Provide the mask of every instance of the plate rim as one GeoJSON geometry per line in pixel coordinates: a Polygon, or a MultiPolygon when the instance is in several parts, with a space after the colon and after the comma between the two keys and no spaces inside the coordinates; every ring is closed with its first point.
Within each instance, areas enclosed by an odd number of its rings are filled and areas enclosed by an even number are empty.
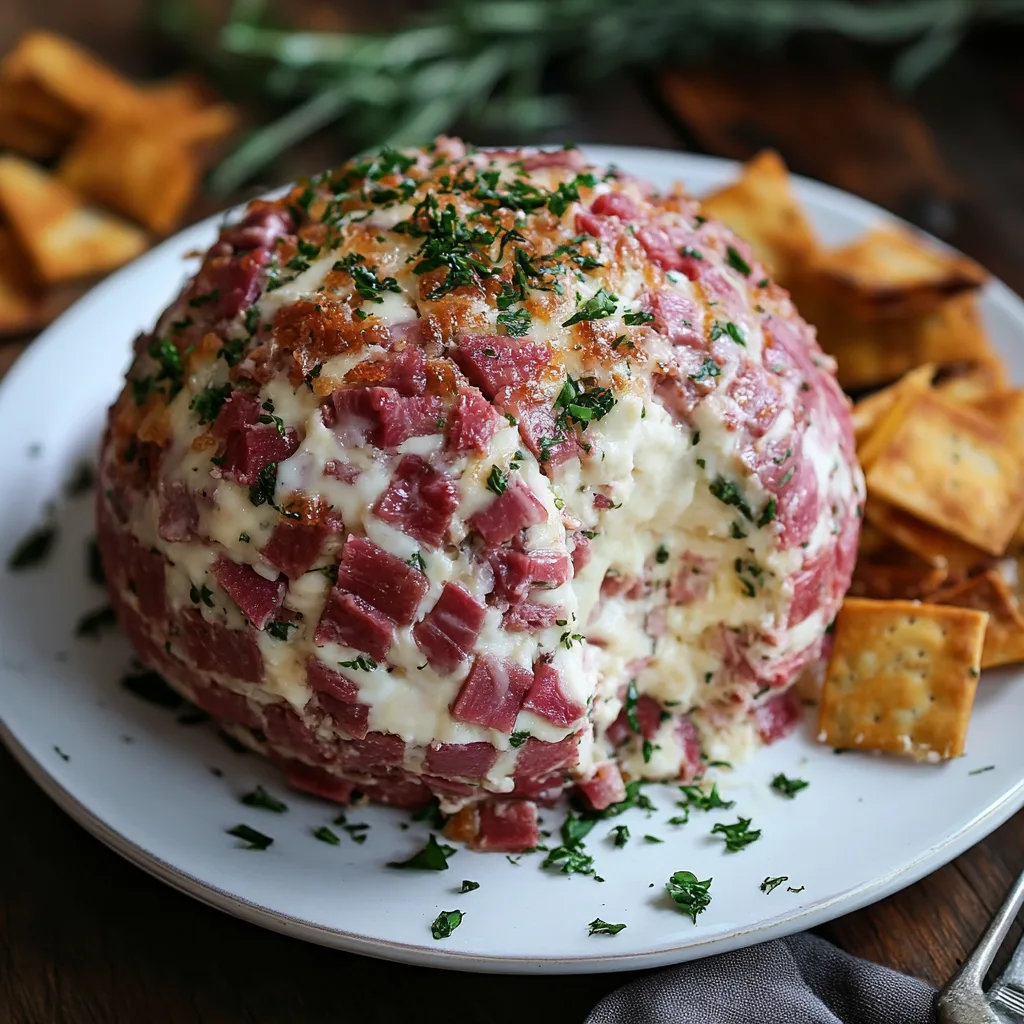
{"type": "MultiPolygon", "coordinates": [[[[37,786],[80,826],[116,853],[160,881],[206,905],[275,932],[335,949],[419,966],[497,974],[579,974],[635,970],[664,966],[739,948],[812,928],[867,906],[917,882],[985,838],[1024,805],[1024,778],[941,842],[923,850],[905,864],[821,902],[718,935],[648,951],[566,956],[480,955],[357,934],[283,913],[245,899],[188,873],[125,836],[78,799],[19,740],[0,709],[0,739],[37,786]]],[[[223,218],[243,207],[245,203],[211,215],[171,236],[99,283],[40,333],[0,384],[0,402],[32,375],[53,338],[65,332],[69,324],[138,271],[141,264],[162,259],[170,248],[180,253],[184,237],[203,233],[223,218]]],[[[597,163],[656,162],[679,167],[674,173],[686,180],[685,166],[697,164],[720,173],[737,172],[740,161],[662,148],[581,143],[579,148],[597,163]]],[[[826,205],[840,203],[874,221],[903,224],[950,252],[952,247],[866,199],[806,176],[792,174],[792,179],[826,205]]],[[[992,301],[1022,306],[1017,312],[1024,314],[1024,301],[994,275],[985,283],[992,301]]]]}

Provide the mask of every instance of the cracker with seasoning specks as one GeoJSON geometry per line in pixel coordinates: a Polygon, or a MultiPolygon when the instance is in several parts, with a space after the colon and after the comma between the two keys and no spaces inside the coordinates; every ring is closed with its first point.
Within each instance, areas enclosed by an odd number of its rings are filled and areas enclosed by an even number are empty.
{"type": "Polygon", "coordinates": [[[1007,584],[997,572],[990,570],[980,575],[936,593],[930,599],[936,603],[976,609],[989,613],[989,622],[985,637],[982,658],[982,668],[988,668],[1024,660],[1024,619],[1007,584]]]}
{"type": "Polygon", "coordinates": [[[980,669],[988,613],[972,609],[901,601],[879,601],[851,598],[845,602],[835,622],[835,641],[822,692],[819,722],[819,740],[838,748],[866,749],[912,756],[917,760],[938,761],[962,755],[980,669]]]}

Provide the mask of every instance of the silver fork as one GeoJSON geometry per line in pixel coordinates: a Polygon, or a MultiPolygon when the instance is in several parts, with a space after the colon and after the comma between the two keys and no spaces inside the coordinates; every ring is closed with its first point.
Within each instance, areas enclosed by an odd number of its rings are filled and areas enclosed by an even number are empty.
{"type": "Polygon", "coordinates": [[[1007,967],[986,993],[982,987],[985,976],[1024,901],[1024,873],[1018,879],[975,949],[940,994],[938,1001],[938,1013],[940,1024],[1024,1024],[1024,938],[1018,945],[1007,967]]]}

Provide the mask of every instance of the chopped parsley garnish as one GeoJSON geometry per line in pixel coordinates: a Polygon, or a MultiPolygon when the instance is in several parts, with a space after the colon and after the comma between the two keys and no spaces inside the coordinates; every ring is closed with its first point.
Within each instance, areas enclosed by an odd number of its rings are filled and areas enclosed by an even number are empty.
{"type": "Polygon", "coordinates": [[[270,622],[266,627],[266,632],[275,639],[287,642],[289,634],[289,630],[298,628],[296,623],[287,622],[278,620],[270,622]]]}
{"type": "Polygon", "coordinates": [[[55,745],[53,749],[58,755],[60,758],[66,762],[70,761],[70,756],[63,751],[60,747],[55,745]]]}
{"type": "Polygon", "coordinates": [[[366,177],[374,181],[378,181],[383,178],[397,172],[403,174],[417,162],[415,157],[407,156],[391,146],[385,145],[366,170],[366,177]]]}
{"type": "Polygon", "coordinates": [[[105,573],[103,567],[99,546],[95,538],[90,538],[87,543],[86,550],[87,574],[90,581],[99,586],[105,585],[105,573]]]}
{"type": "Polygon", "coordinates": [[[253,791],[240,797],[240,802],[247,806],[258,808],[277,813],[283,813],[287,811],[287,805],[264,789],[263,785],[257,785],[253,791]]]}
{"type": "Polygon", "coordinates": [[[709,485],[710,494],[728,506],[736,507],[749,522],[754,519],[749,505],[743,497],[741,492],[736,484],[719,475],[709,485]]]}
{"type": "Polygon", "coordinates": [[[680,250],[680,256],[692,258],[699,260],[703,260],[703,254],[694,247],[687,245],[680,250]]]}
{"type": "Polygon", "coordinates": [[[367,655],[360,655],[353,660],[338,662],[341,667],[366,671],[374,671],[377,667],[377,662],[371,657],[367,655]]]}
{"type": "Polygon", "coordinates": [[[239,534],[239,541],[242,543],[250,543],[251,539],[250,535],[244,531],[239,534]]]}
{"type": "Polygon", "coordinates": [[[229,382],[221,385],[208,385],[195,395],[190,404],[190,410],[196,413],[200,424],[212,423],[217,417],[222,407],[232,392],[232,386],[229,382]]]}
{"type": "Polygon", "coordinates": [[[273,844],[274,839],[244,824],[239,824],[230,829],[226,830],[227,834],[231,835],[247,843],[246,849],[263,851],[273,844]]]}
{"type": "Polygon", "coordinates": [[[368,267],[364,264],[364,255],[357,253],[350,253],[342,260],[336,261],[333,265],[332,270],[346,272],[351,276],[355,290],[363,299],[380,304],[383,300],[379,293],[385,291],[399,293],[401,290],[395,278],[389,276],[382,280],[377,277],[377,266],[368,267]]]}
{"type": "Polygon", "coordinates": [[[433,834],[430,834],[427,844],[419,851],[404,862],[388,862],[387,867],[406,870],[432,870],[436,871],[447,870],[449,866],[447,858],[457,852],[454,847],[444,844],[439,844],[433,834]]]}
{"type": "Polygon", "coordinates": [[[609,923],[599,918],[596,918],[588,924],[589,931],[589,935],[601,934],[614,936],[627,927],[625,923],[609,923]]]}
{"type": "Polygon", "coordinates": [[[633,732],[640,734],[641,728],[637,714],[637,706],[639,697],[635,679],[631,679],[627,686],[624,701],[624,708],[627,720],[633,732]]]}
{"type": "Polygon", "coordinates": [[[354,842],[360,845],[366,842],[367,836],[367,831],[370,826],[365,823],[347,823],[346,818],[344,814],[340,814],[334,818],[334,824],[341,826],[354,842]]]}
{"type": "Polygon", "coordinates": [[[105,631],[116,626],[117,618],[114,609],[110,606],[104,606],[93,611],[83,614],[76,625],[75,636],[85,637],[96,639],[105,631]]]}
{"type": "Polygon", "coordinates": [[[659,844],[665,841],[659,837],[649,834],[645,834],[643,838],[646,842],[654,844],[659,844]]]}
{"type": "Polygon", "coordinates": [[[208,607],[213,607],[213,592],[205,583],[198,589],[195,584],[191,584],[190,589],[190,600],[195,604],[203,603],[208,607]]]}
{"type": "Polygon", "coordinates": [[[156,375],[156,382],[167,381],[169,386],[169,397],[173,397],[182,387],[184,375],[184,366],[182,354],[172,340],[166,338],[153,338],[149,341],[147,352],[158,363],[158,371],[156,375]]]}
{"type": "Polygon", "coordinates": [[[584,639],[583,634],[572,632],[567,630],[561,634],[559,642],[566,650],[571,650],[573,643],[582,643],[584,639]]]}
{"type": "Polygon", "coordinates": [[[791,887],[787,887],[787,892],[798,893],[803,892],[806,886],[802,885],[797,888],[791,887]]]}
{"type": "Polygon", "coordinates": [[[80,462],[76,468],[74,473],[65,485],[65,494],[71,498],[78,497],[87,493],[91,490],[94,482],[94,472],[91,462],[80,462]]]}
{"type": "Polygon", "coordinates": [[[726,335],[739,345],[746,346],[746,340],[740,328],[734,323],[730,321],[715,321],[713,324],[710,337],[712,341],[726,335]]]}
{"type": "Polygon", "coordinates": [[[581,322],[603,319],[613,315],[616,311],[618,300],[617,296],[608,292],[602,286],[593,297],[582,303],[574,314],[561,324],[565,328],[581,322]]]}
{"type": "Polygon", "coordinates": [[[250,337],[255,335],[259,328],[260,324],[260,315],[259,310],[254,304],[246,311],[245,318],[245,326],[250,337]]]}
{"type": "Polygon", "coordinates": [[[653,745],[651,741],[645,738],[642,742],[642,757],[645,764],[649,764],[652,756],[655,749],[660,749],[660,746],[656,747],[653,745]]]}
{"type": "Polygon", "coordinates": [[[130,673],[124,676],[121,681],[122,686],[137,697],[157,706],[172,710],[179,708],[183,703],[183,699],[179,693],[169,686],[159,674],[150,670],[144,670],[136,673],[130,673]]]}
{"type": "Polygon", "coordinates": [[[507,476],[501,468],[496,465],[491,468],[487,481],[487,488],[498,495],[505,493],[508,483],[507,476]]]}
{"type": "Polygon", "coordinates": [[[628,326],[637,326],[647,324],[653,322],[655,318],[653,314],[645,311],[638,311],[629,313],[623,315],[623,322],[628,326]]]}
{"type": "Polygon", "coordinates": [[[425,562],[421,553],[418,551],[413,553],[407,561],[408,564],[422,573],[426,573],[426,567],[425,562]]]}
{"type": "Polygon", "coordinates": [[[591,421],[599,421],[610,412],[617,402],[610,388],[596,386],[587,390],[580,381],[568,376],[555,401],[555,408],[560,411],[560,419],[577,423],[585,430],[591,421]]]}
{"type": "Polygon", "coordinates": [[[218,357],[223,358],[229,367],[233,367],[239,363],[243,357],[246,341],[246,339],[240,338],[225,340],[218,352],[218,357]]]}
{"type": "Polygon", "coordinates": [[[8,558],[7,566],[10,571],[17,571],[32,567],[43,562],[49,554],[57,538],[57,526],[48,524],[34,530],[21,541],[8,558]]]}
{"type": "Polygon", "coordinates": [[[704,811],[709,811],[713,809],[728,809],[733,807],[735,801],[723,801],[717,789],[717,783],[713,783],[710,791],[706,791],[697,785],[685,785],[678,787],[687,799],[686,803],[678,806],[689,807],[704,811]]]}
{"type": "Polygon", "coordinates": [[[267,504],[273,505],[277,478],[277,462],[270,462],[258,472],[256,483],[249,487],[250,502],[256,506],[267,504]]]}
{"type": "Polygon", "coordinates": [[[664,544],[660,544],[656,550],[655,555],[655,559],[658,564],[663,564],[667,562],[670,556],[667,548],[664,544]]]}
{"type": "Polygon", "coordinates": [[[766,877],[759,886],[761,892],[768,894],[780,885],[788,880],[788,876],[779,876],[777,877],[766,877]]]}
{"type": "Polygon", "coordinates": [[[273,400],[267,399],[260,407],[265,411],[257,418],[261,424],[274,424],[279,434],[284,437],[286,433],[282,418],[276,415],[273,400]]]}
{"type": "Polygon", "coordinates": [[[332,830],[328,826],[324,825],[317,828],[313,833],[314,837],[321,841],[330,845],[340,845],[340,837],[332,830]]]}
{"type": "Polygon", "coordinates": [[[596,180],[591,173],[577,174],[571,182],[565,183],[559,183],[555,191],[550,194],[547,201],[548,209],[557,217],[564,215],[570,203],[581,199],[578,190],[580,185],[592,188],[596,184],[596,180]]]}
{"type": "Polygon", "coordinates": [[[697,915],[705,911],[710,904],[712,898],[709,891],[712,879],[701,881],[690,871],[677,871],[671,875],[666,885],[666,890],[673,901],[681,911],[689,915],[695,925],[697,915]]]}
{"type": "Polygon", "coordinates": [[[463,880],[461,886],[458,891],[461,895],[476,890],[480,888],[480,883],[470,880],[463,880]]]}
{"type": "Polygon", "coordinates": [[[626,784],[626,796],[623,800],[613,804],[600,811],[588,810],[584,812],[584,817],[589,820],[599,820],[613,817],[633,808],[643,809],[649,815],[655,812],[657,808],[646,794],[641,791],[641,787],[645,784],[645,780],[635,779],[626,784]]]}
{"type": "Polygon", "coordinates": [[[719,834],[724,837],[726,852],[738,852],[761,837],[761,829],[750,830],[751,819],[741,817],[733,824],[717,823],[712,827],[711,835],[719,834]]]}
{"type": "Polygon", "coordinates": [[[988,771],[994,770],[995,766],[993,765],[988,765],[970,771],[968,774],[969,776],[978,775],[984,773],[988,771]]]}
{"type": "Polygon", "coordinates": [[[210,292],[194,296],[189,302],[189,306],[196,308],[201,307],[220,298],[220,294],[218,289],[214,289],[210,292]]]}
{"type": "Polygon", "coordinates": [[[712,358],[708,357],[695,374],[688,375],[689,379],[695,382],[703,382],[718,377],[721,373],[721,369],[718,365],[712,358]]]}
{"type": "Polygon", "coordinates": [[[757,521],[758,528],[763,528],[773,521],[775,517],[777,508],[776,498],[772,496],[767,503],[757,521]]]}
{"type": "Polygon", "coordinates": [[[789,798],[794,798],[796,793],[808,787],[809,783],[805,780],[788,778],[785,774],[779,773],[772,779],[770,784],[772,788],[789,798]]]}
{"type": "Polygon", "coordinates": [[[521,308],[513,312],[507,311],[499,313],[497,317],[497,322],[504,325],[509,336],[521,337],[527,334],[532,324],[532,317],[528,310],[521,308]]]}
{"type": "Polygon", "coordinates": [[[668,824],[675,826],[686,825],[689,821],[690,817],[689,810],[689,806],[680,804],[680,805],[684,811],[684,815],[678,815],[673,817],[668,820],[668,824]]]}
{"type": "Polygon", "coordinates": [[[519,748],[530,738],[531,734],[527,731],[518,731],[511,734],[509,741],[511,748],[519,748]]]}
{"type": "Polygon", "coordinates": [[[434,939],[438,940],[450,937],[453,931],[462,923],[464,916],[462,911],[457,909],[450,911],[442,911],[431,924],[431,933],[434,939]]]}
{"type": "Polygon", "coordinates": [[[727,248],[727,261],[728,265],[745,276],[749,276],[752,271],[750,266],[743,258],[734,246],[730,245],[727,248]]]}
{"type": "Polygon", "coordinates": [[[628,826],[622,825],[614,826],[608,834],[609,838],[613,838],[615,847],[624,847],[628,841],[630,834],[628,826]]]}
{"type": "Polygon", "coordinates": [[[588,875],[595,875],[593,858],[584,851],[583,841],[596,824],[596,817],[578,817],[570,813],[562,824],[561,831],[562,845],[556,847],[549,852],[543,863],[542,867],[556,867],[564,874],[578,873],[588,875]]]}

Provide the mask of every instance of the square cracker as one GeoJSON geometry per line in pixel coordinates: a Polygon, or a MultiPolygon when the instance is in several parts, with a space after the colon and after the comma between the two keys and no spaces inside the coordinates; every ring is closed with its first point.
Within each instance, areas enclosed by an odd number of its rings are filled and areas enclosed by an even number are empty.
{"type": "Polygon", "coordinates": [[[993,555],[1002,555],[1024,514],[1024,464],[1003,430],[979,411],[950,402],[935,394],[917,395],[883,451],[877,455],[867,474],[868,493],[993,555]]]}
{"type": "Polygon", "coordinates": [[[929,600],[937,604],[947,604],[989,612],[989,620],[984,642],[981,664],[982,669],[1024,660],[1024,621],[1010,588],[996,571],[989,571],[932,595],[929,600]]]}
{"type": "Polygon", "coordinates": [[[856,403],[851,412],[859,459],[865,471],[884,448],[902,421],[908,409],[918,395],[929,391],[936,367],[928,362],[910,371],[892,385],[876,392],[856,403]]]}
{"type": "Polygon", "coordinates": [[[875,531],[882,534],[906,551],[910,552],[931,566],[944,569],[955,575],[964,575],[989,558],[986,553],[960,539],[870,495],[865,505],[864,518],[875,531]]]}
{"type": "Polygon", "coordinates": [[[909,755],[919,760],[938,761],[962,754],[979,675],[983,642],[988,614],[971,609],[903,601],[880,601],[852,598],[846,600],[835,623],[834,646],[823,686],[819,718],[819,740],[839,748],[865,749],[909,755]]]}

